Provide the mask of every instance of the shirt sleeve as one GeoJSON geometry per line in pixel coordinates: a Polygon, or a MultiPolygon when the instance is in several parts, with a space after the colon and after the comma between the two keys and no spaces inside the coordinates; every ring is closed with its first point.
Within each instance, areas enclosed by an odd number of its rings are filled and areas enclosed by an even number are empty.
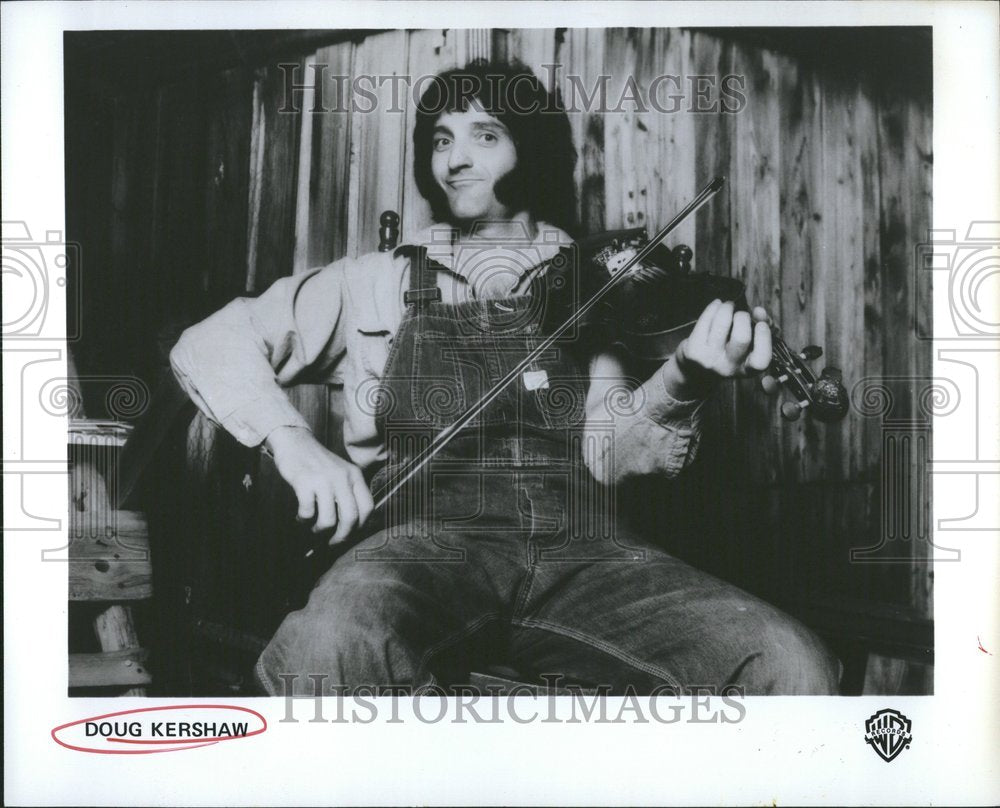
{"type": "Polygon", "coordinates": [[[662,365],[646,382],[636,387],[628,384],[624,377],[611,382],[607,379],[596,380],[592,377],[584,436],[584,460],[595,479],[606,485],[616,484],[629,477],[652,474],[675,477],[695,459],[700,439],[704,399],[679,401],[666,390],[662,365]]]}
{"type": "Polygon", "coordinates": [[[310,427],[282,389],[299,381],[324,380],[335,371],[345,352],[343,320],[344,273],[350,259],[343,259],[324,268],[279,280],[257,298],[238,298],[214,314],[184,331],[170,355],[171,365],[182,387],[204,414],[224,428],[245,446],[260,445],[274,429],[283,426],[310,427]]]}

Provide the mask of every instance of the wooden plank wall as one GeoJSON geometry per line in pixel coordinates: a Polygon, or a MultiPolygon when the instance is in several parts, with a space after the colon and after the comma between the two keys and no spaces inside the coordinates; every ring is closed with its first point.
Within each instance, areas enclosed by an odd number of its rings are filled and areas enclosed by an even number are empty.
{"type": "MultiPolygon", "coordinates": [[[[930,225],[931,100],[826,70],[744,41],[679,29],[529,29],[484,31],[424,30],[380,33],[298,55],[300,81],[346,74],[432,74],[478,55],[518,58],[567,93],[575,80],[589,92],[602,72],[612,76],[606,91],[613,107],[629,75],[642,92],[657,75],[742,76],[746,107],[737,113],[694,111],[689,84],[678,112],[639,111],[627,102],[619,112],[580,111],[571,115],[582,230],[588,232],[643,224],[655,229],[714,174],[728,175],[726,188],[676,239],[694,247],[696,269],[736,276],[746,283],[752,300],[769,308],[793,347],[815,342],[825,348],[824,362],[841,368],[847,384],[876,374],[930,376],[930,353],[909,328],[915,301],[909,256],[930,225]],[[554,77],[541,66],[561,65],[554,77]]],[[[378,112],[334,111],[277,114],[283,79],[276,63],[222,73],[194,95],[210,126],[198,150],[208,171],[198,205],[185,207],[177,196],[193,191],[179,151],[199,136],[189,130],[191,94],[183,85],[161,90],[155,120],[156,161],[172,180],[152,192],[158,214],[151,265],[162,269],[190,257],[179,233],[190,228],[206,261],[196,283],[213,307],[244,290],[257,293],[278,277],[376,248],[379,212],[389,207],[401,212],[404,235],[429,223],[429,210],[412,181],[412,104],[392,112],[384,85],[378,112]]],[[[779,601],[822,592],[912,605],[931,613],[927,564],[850,564],[849,549],[879,544],[882,422],[853,412],[842,426],[780,421],[776,405],[747,381],[727,386],[709,408],[701,462],[678,482],[642,481],[623,497],[641,496],[647,505],[635,518],[690,559],[779,601]]],[[[337,400],[316,389],[296,394],[299,405],[335,443],[337,400]]],[[[142,110],[123,104],[114,127],[116,161],[146,158],[130,156],[142,110]]],[[[121,230],[129,221],[114,221],[111,240],[116,262],[136,261],[121,230]]],[[[127,173],[115,170],[112,194],[118,217],[127,217],[131,197],[117,192],[127,173]]],[[[318,88],[328,109],[342,106],[331,83],[318,88]]],[[[916,540],[905,551],[916,560],[927,553],[916,540]]]]}

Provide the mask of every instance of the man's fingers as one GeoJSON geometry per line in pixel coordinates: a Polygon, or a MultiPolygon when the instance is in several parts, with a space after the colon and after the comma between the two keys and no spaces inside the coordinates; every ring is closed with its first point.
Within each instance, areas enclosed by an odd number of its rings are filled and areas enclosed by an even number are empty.
{"type": "Polygon", "coordinates": [[[346,538],[358,523],[358,510],[353,489],[349,482],[345,481],[342,485],[337,486],[336,497],[339,519],[335,533],[331,538],[331,542],[337,542],[346,538]]]}
{"type": "Polygon", "coordinates": [[[322,532],[331,529],[336,525],[338,520],[337,505],[333,490],[326,489],[317,495],[318,512],[316,522],[313,528],[313,532],[322,532]]]}
{"type": "Polygon", "coordinates": [[[363,476],[359,471],[354,480],[352,486],[358,508],[358,524],[363,525],[371,514],[374,509],[374,501],[371,492],[364,480],[363,476]]]}
{"type": "Polygon", "coordinates": [[[741,311],[733,315],[732,327],[729,339],[726,345],[726,354],[733,363],[742,363],[750,347],[752,336],[750,316],[747,312],[741,311]]]}
{"type": "Polygon", "coordinates": [[[310,521],[315,517],[315,496],[313,490],[303,487],[293,489],[298,502],[298,511],[296,517],[299,521],[305,522],[310,521]]]}
{"type": "Polygon", "coordinates": [[[765,309],[760,306],[755,306],[752,312],[754,322],[765,322],[771,325],[771,318],[765,309]]]}
{"type": "Polygon", "coordinates": [[[323,446],[308,429],[291,428],[275,430],[268,439],[277,470],[292,488],[298,501],[297,520],[302,521],[313,521],[313,532],[322,533],[336,529],[335,540],[342,540],[356,527],[360,510],[371,513],[371,497],[361,472],[355,465],[338,457],[323,446]]]}
{"type": "Polygon", "coordinates": [[[755,370],[762,371],[767,369],[771,363],[772,357],[772,341],[770,328],[766,322],[759,322],[755,325],[754,332],[753,348],[745,365],[755,370]]]}
{"type": "Polygon", "coordinates": [[[732,324],[733,318],[733,304],[727,301],[720,304],[714,313],[710,327],[707,341],[710,347],[720,349],[724,348],[727,341],[732,324]]]}
{"type": "Polygon", "coordinates": [[[721,300],[715,298],[703,311],[696,323],[689,338],[694,343],[706,343],[707,341],[712,321],[718,308],[721,304],[721,300]]]}

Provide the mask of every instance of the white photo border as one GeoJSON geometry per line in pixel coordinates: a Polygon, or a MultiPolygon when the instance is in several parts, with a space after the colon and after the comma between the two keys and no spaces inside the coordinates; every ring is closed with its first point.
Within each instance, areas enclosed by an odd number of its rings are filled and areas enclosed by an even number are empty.
{"type": "MultiPolygon", "coordinates": [[[[896,804],[901,803],[994,804],[999,801],[1000,697],[1000,515],[997,504],[1000,347],[995,339],[968,339],[952,334],[948,285],[934,283],[935,376],[952,377],[955,360],[975,367],[961,394],[978,396],[980,421],[950,433],[935,426],[934,443],[941,447],[974,446],[974,451],[933,468],[933,523],[963,560],[935,568],[935,695],[924,697],[782,698],[746,699],[746,718],[736,724],[505,722],[485,725],[423,722],[321,723],[284,723],[282,700],[229,700],[265,713],[269,730],[256,738],[181,753],[132,756],[82,754],[55,744],[49,730],[68,721],[148,704],[147,700],[69,699],[66,695],[66,574],[63,565],[40,563],[40,550],[58,545],[66,523],[65,435],[37,431],[24,386],[39,383],[39,363],[46,364],[45,377],[66,376],[64,343],[58,338],[4,343],[4,409],[5,803],[10,804],[556,804],[896,804]],[[889,765],[863,742],[864,720],[883,707],[900,709],[913,721],[912,747],[889,765]]],[[[63,31],[100,29],[321,28],[612,27],[932,25],[933,31],[934,105],[933,228],[965,235],[973,222],[1000,222],[1000,66],[996,4],[941,2],[607,3],[183,2],[3,3],[2,8],[2,218],[26,222],[34,235],[65,230],[63,143],[63,31]]],[[[64,334],[62,288],[52,287],[49,328],[64,334]]],[[[979,315],[984,322],[1000,323],[997,299],[979,315]]]]}

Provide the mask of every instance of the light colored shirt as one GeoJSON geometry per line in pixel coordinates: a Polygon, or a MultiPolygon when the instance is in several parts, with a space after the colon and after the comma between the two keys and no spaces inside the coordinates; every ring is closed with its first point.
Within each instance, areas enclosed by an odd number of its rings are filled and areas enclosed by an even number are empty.
{"type": "MultiPolygon", "coordinates": [[[[410,259],[388,252],[374,252],[358,258],[345,258],[309,272],[280,279],[257,298],[239,298],[185,331],[169,356],[177,379],[202,412],[248,447],[262,444],[273,430],[283,426],[310,428],[284,390],[299,382],[324,382],[344,385],[344,442],[351,461],[363,469],[385,461],[386,449],[378,434],[370,402],[386,364],[391,343],[405,312],[404,292],[409,288],[410,259]]],[[[694,458],[700,433],[701,401],[678,401],[668,393],[660,370],[640,385],[594,376],[597,360],[591,364],[591,393],[608,402],[593,415],[589,396],[586,429],[595,439],[585,442],[584,460],[597,480],[611,484],[631,475],[657,473],[674,476],[694,458]]],[[[555,254],[571,237],[557,228],[538,222],[536,234],[530,234],[517,222],[509,234],[456,243],[449,228],[435,225],[407,242],[428,246],[428,257],[448,268],[435,273],[445,304],[523,294],[537,265],[555,254]]]]}

